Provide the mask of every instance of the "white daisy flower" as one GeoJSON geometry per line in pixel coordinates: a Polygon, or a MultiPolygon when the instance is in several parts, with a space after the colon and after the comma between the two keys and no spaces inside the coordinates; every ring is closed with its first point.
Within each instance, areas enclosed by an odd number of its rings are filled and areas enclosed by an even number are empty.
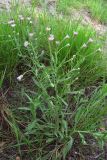
{"type": "Polygon", "coordinates": [[[16,21],[13,20],[11,20],[7,22],[9,23],[7,24],[12,24],[16,21]]]}
{"type": "Polygon", "coordinates": [[[74,37],[75,36],[79,35],[77,34],[79,33],[74,31],[73,35],[74,33],[74,37]]]}
{"type": "Polygon", "coordinates": [[[84,43],[82,46],[82,48],[87,48],[87,44],[84,43]]]}
{"type": "Polygon", "coordinates": [[[52,28],[48,27],[47,26],[46,31],[51,31],[51,29],[52,28]]]}
{"type": "Polygon", "coordinates": [[[33,37],[34,33],[29,33],[29,37],[33,37]]]}
{"type": "Polygon", "coordinates": [[[24,17],[21,15],[19,15],[19,19],[22,20],[24,20],[24,17]]]}
{"type": "Polygon", "coordinates": [[[11,24],[11,28],[12,26],[13,28],[17,25],[15,24],[11,24]]]}
{"type": "Polygon", "coordinates": [[[73,60],[76,56],[77,55],[73,55],[73,60]]]}
{"type": "Polygon", "coordinates": [[[28,19],[30,22],[31,18],[32,17],[27,17],[27,21],[28,19]]]}
{"type": "Polygon", "coordinates": [[[74,79],[76,80],[80,79],[78,78],[78,77],[74,79]]]}
{"type": "Polygon", "coordinates": [[[101,48],[100,48],[96,51],[102,52],[101,48]]]}
{"type": "Polygon", "coordinates": [[[76,55],[72,55],[74,56],[70,59],[73,61],[76,57],[76,55]]]}
{"type": "Polygon", "coordinates": [[[66,43],[66,47],[70,47],[70,43],[68,43],[67,45],[66,43]]]}
{"type": "Polygon", "coordinates": [[[54,40],[54,36],[55,35],[51,34],[50,35],[48,38],[49,41],[53,41],[54,40]]]}
{"type": "Polygon", "coordinates": [[[91,43],[93,42],[93,39],[91,38],[89,38],[88,42],[91,43]]]}
{"type": "Polygon", "coordinates": [[[24,47],[28,47],[29,43],[30,42],[26,41],[24,43],[24,47]]]}
{"type": "Polygon", "coordinates": [[[28,23],[32,24],[34,22],[31,21],[28,23]]]}
{"type": "Polygon", "coordinates": [[[65,39],[69,39],[71,37],[67,34],[65,37],[65,39]]]}
{"type": "Polygon", "coordinates": [[[17,77],[17,79],[19,82],[22,81],[23,75],[21,75],[17,77]]]}
{"type": "Polygon", "coordinates": [[[57,46],[58,45],[60,44],[60,41],[57,41],[55,42],[57,46]]]}

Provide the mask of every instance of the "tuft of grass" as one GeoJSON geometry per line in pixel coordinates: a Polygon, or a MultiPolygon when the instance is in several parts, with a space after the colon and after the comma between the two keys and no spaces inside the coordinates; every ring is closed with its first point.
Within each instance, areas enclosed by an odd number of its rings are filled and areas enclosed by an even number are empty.
{"type": "Polygon", "coordinates": [[[67,15],[65,14],[69,14],[71,8],[71,11],[73,7],[76,8],[80,9],[80,8],[84,6],[83,3],[85,1],[81,0],[82,1],[78,0],[77,1],[73,0],[71,1],[67,0],[61,0],[63,1],[59,0],[57,2],[57,10],[61,12],[63,12],[63,14],[67,15]]]}
{"type": "Polygon", "coordinates": [[[86,9],[88,8],[90,12],[92,17],[103,23],[107,23],[107,12],[106,10],[107,6],[107,2],[103,0],[71,0],[73,1],[65,0],[58,0],[57,5],[57,10],[61,12],[62,10],[63,14],[67,15],[65,14],[69,14],[70,10],[72,10],[72,8],[78,8],[76,9],[86,8],[86,9]]]}
{"type": "Polygon", "coordinates": [[[32,0],[31,2],[34,7],[36,5],[37,6],[43,3],[43,0],[32,0]]]}
{"type": "Polygon", "coordinates": [[[94,1],[90,0],[92,1],[88,1],[87,4],[88,7],[90,11],[93,18],[95,18],[99,21],[105,23],[107,23],[107,11],[106,10],[107,6],[107,2],[106,2],[103,0],[99,0],[95,1],[97,0],[94,1]]]}
{"type": "Polygon", "coordinates": [[[6,69],[2,72],[1,72],[0,76],[1,74],[0,81],[0,89],[1,89],[5,78],[6,70],[6,69]]]}
{"type": "Polygon", "coordinates": [[[13,11],[9,13],[2,12],[0,15],[0,22],[1,26],[0,31],[0,50],[0,73],[6,69],[6,76],[11,75],[14,69],[20,61],[20,60],[24,59],[21,57],[28,57],[25,55],[29,55],[27,53],[27,51],[24,46],[24,42],[28,40],[29,38],[29,37],[28,33],[33,32],[33,24],[30,24],[30,22],[32,22],[33,17],[29,17],[29,13],[28,12],[24,12],[24,15],[20,10],[16,10],[16,13],[13,11]],[[23,20],[22,20],[18,17],[22,16],[25,19],[23,20]],[[26,17],[31,18],[29,21],[26,17]]]}

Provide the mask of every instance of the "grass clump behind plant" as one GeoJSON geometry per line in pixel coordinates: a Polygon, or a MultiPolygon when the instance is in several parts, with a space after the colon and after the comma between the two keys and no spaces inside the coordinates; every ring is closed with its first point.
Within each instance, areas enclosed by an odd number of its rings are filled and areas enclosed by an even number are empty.
{"type": "Polygon", "coordinates": [[[65,14],[69,13],[70,6],[72,10],[72,7],[76,8],[80,9],[79,8],[83,7],[83,4],[84,0],[79,1],[81,0],[74,1],[76,0],[68,1],[70,0],[62,0],[64,1],[58,0],[57,3],[57,7],[58,11],[62,11],[64,13],[65,11],[65,14]]]}
{"type": "Polygon", "coordinates": [[[98,1],[89,1],[87,5],[88,5],[90,11],[93,18],[95,17],[97,19],[101,22],[104,23],[102,22],[107,23],[107,9],[106,11],[107,6],[107,2],[100,0],[96,0],[98,1]]]}
{"type": "Polygon", "coordinates": [[[90,13],[92,17],[92,18],[96,19],[101,22],[107,23],[107,13],[106,9],[107,5],[107,2],[103,0],[70,0],[72,1],[66,0],[59,1],[61,0],[59,0],[57,3],[57,8],[58,10],[63,12],[66,16],[66,14],[69,14],[70,10],[71,12],[73,8],[75,8],[79,9],[84,8],[89,9],[90,13]]]}

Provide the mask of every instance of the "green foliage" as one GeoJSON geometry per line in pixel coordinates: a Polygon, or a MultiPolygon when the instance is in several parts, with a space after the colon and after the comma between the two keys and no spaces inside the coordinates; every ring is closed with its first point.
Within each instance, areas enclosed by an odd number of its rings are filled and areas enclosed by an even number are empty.
{"type": "Polygon", "coordinates": [[[78,1],[74,0],[58,0],[57,3],[57,10],[63,12],[63,14],[66,13],[64,14],[68,14],[71,7],[71,10],[74,6],[74,8],[78,8],[78,9],[84,6],[83,4],[84,0],[76,0],[78,1]]]}
{"type": "MultiPolygon", "coordinates": [[[[107,113],[107,110],[105,98],[107,95],[107,86],[104,82],[106,77],[106,60],[103,54],[102,48],[102,44],[95,32],[90,26],[88,27],[81,26],[80,22],[69,21],[65,19],[61,19],[58,17],[53,17],[45,15],[36,16],[34,19],[32,16],[30,21],[28,20],[29,14],[21,15],[25,18],[21,21],[19,19],[19,11],[17,14],[13,14],[12,18],[15,22],[16,26],[13,28],[7,23],[10,19],[10,15],[3,24],[3,18],[2,21],[2,28],[0,28],[0,36],[1,48],[0,57],[3,59],[0,62],[0,69],[3,73],[1,77],[0,88],[7,70],[9,75],[20,61],[24,61],[29,67],[32,74],[28,77],[33,80],[35,87],[32,97],[26,92],[25,94],[27,103],[22,106],[12,107],[4,114],[5,120],[9,125],[12,132],[16,138],[17,144],[21,153],[20,147],[24,145],[28,147],[28,151],[31,158],[34,154],[34,159],[41,160],[51,159],[54,160],[66,159],[69,152],[73,146],[77,135],[83,144],[87,143],[85,135],[89,134],[103,142],[106,139],[105,132],[100,133],[99,129],[104,117],[107,113]],[[95,88],[94,91],[86,95],[85,91],[89,87],[95,88]],[[34,150],[36,154],[33,153],[34,150]]],[[[26,71],[22,70],[22,75],[29,74],[29,70],[26,71]]]]}
{"type": "Polygon", "coordinates": [[[0,89],[2,87],[5,76],[5,74],[6,68],[5,71],[1,73],[0,82],[0,89]]]}
{"type": "Polygon", "coordinates": [[[28,20],[27,17],[29,17],[29,13],[27,12],[24,13],[24,16],[20,10],[16,10],[16,12],[15,14],[13,10],[12,12],[8,14],[9,13],[4,13],[0,14],[0,25],[1,23],[0,32],[0,67],[0,73],[6,69],[6,75],[10,75],[12,71],[13,71],[15,67],[20,61],[20,57],[27,56],[28,51],[24,48],[24,42],[28,40],[29,38],[29,37],[28,33],[32,32],[32,24],[29,22],[32,21],[32,17],[31,16],[31,20],[28,20]],[[23,16],[24,20],[21,20],[19,17],[21,16],[21,12],[22,14],[22,18],[23,16]]]}
{"type": "Polygon", "coordinates": [[[96,1],[91,0],[87,2],[87,7],[88,5],[89,9],[91,12],[92,17],[97,19],[101,22],[107,23],[107,9],[106,11],[107,6],[107,2],[106,2],[103,0],[94,0],[96,1]]]}
{"type": "MultiPolygon", "coordinates": [[[[38,55],[39,54],[41,54],[44,50],[44,57],[41,57],[42,55],[39,57],[42,59],[46,59],[47,63],[49,62],[52,66],[46,67],[47,72],[52,72],[53,68],[54,67],[57,72],[56,74],[61,77],[61,82],[65,81],[65,79],[69,81],[69,76],[74,78],[74,79],[78,77],[81,84],[86,84],[86,85],[90,84],[99,79],[99,77],[103,77],[104,75],[106,66],[105,65],[104,58],[99,49],[101,45],[100,41],[98,41],[94,30],[90,27],[85,28],[78,23],[80,22],[74,23],[76,22],[68,22],[68,21],[64,19],[60,19],[52,18],[48,19],[43,17],[39,17],[39,22],[37,26],[37,33],[38,41],[36,42],[38,55]],[[48,42],[48,38],[50,34],[54,35],[55,40],[51,43],[48,42]],[[50,26],[51,30],[51,31],[46,33],[46,27],[50,26]],[[55,43],[57,42],[61,43],[58,45],[55,43]],[[66,79],[65,76],[65,69],[66,71],[66,79]],[[66,38],[67,35],[70,38],[66,38]],[[67,45],[71,45],[69,46],[67,48],[67,45]],[[92,40],[92,42],[89,41],[92,40]],[[76,33],[77,35],[74,34],[76,33]]],[[[44,74],[48,74],[50,73],[46,73],[44,74]]]]}
{"type": "Polygon", "coordinates": [[[79,128],[77,127],[80,127],[80,129],[85,130],[94,130],[94,129],[96,125],[96,129],[99,124],[100,120],[104,117],[107,110],[107,107],[105,105],[104,97],[106,97],[107,90],[107,86],[105,84],[100,90],[96,89],[98,90],[94,91],[96,93],[93,93],[93,94],[89,101],[86,99],[82,104],[81,101],[83,100],[80,100],[80,103],[78,108],[77,106],[77,111],[75,117],[75,123],[76,127],[74,128],[78,128],[79,131],[79,128]],[[81,116],[82,115],[84,116],[81,116]]]}
{"type": "Polygon", "coordinates": [[[103,0],[58,0],[57,5],[57,9],[58,11],[62,11],[65,15],[69,13],[71,9],[72,12],[72,8],[78,8],[76,9],[84,8],[89,9],[90,13],[94,19],[96,19],[102,22],[107,23],[107,12],[106,7],[107,9],[107,2],[103,0]]]}

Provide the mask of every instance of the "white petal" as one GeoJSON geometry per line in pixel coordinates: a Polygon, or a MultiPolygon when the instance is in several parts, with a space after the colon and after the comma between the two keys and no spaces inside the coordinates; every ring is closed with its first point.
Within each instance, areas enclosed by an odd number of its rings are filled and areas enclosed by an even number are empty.
{"type": "Polygon", "coordinates": [[[24,75],[21,75],[17,77],[17,80],[20,81],[22,80],[23,76],[24,75]]]}

